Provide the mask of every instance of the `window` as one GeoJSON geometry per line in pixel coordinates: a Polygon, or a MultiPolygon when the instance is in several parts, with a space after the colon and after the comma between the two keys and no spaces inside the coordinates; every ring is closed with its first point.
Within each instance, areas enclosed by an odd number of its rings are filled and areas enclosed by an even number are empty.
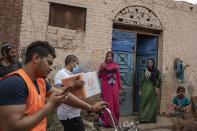
{"type": "Polygon", "coordinates": [[[70,6],[58,4],[52,3],[50,5],[50,12],[49,21],[49,25],[52,26],[58,27],[71,29],[76,30],[85,30],[85,25],[86,9],[84,8],[70,6]]]}

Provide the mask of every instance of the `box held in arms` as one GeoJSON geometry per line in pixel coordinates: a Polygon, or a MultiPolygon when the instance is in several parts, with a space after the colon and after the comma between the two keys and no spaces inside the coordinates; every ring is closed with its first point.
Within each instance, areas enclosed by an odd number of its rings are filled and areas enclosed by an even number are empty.
{"type": "Polygon", "coordinates": [[[96,71],[94,72],[90,72],[77,74],[62,80],[63,85],[66,86],[69,84],[73,83],[76,80],[82,80],[86,83],[85,84],[82,88],[77,88],[71,91],[69,91],[80,98],[88,98],[90,97],[101,93],[101,90],[99,81],[98,76],[96,71]]]}

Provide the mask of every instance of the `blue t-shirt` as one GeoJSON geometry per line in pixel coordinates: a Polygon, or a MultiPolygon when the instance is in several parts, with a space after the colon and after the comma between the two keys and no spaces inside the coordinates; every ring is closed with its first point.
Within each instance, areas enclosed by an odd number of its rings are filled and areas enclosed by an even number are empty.
{"type": "MultiPolygon", "coordinates": [[[[26,104],[26,100],[28,96],[28,89],[27,89],[25,81],[18,75],[13,75],[1,80],[0,81],[0,106],[3,105],[15,105],[26,104]]],[[[46,83],[46,91],[49,91],[51,89],[51,85],[47,82],[46,83]]],[[[39,94],[39,89],[36,81],[33,82],[39,94]]]]}
{"type": "Polygon", "coordinates": [[[172,102],[176,105],[181,107],[185,107],[189,105],[190,104],[190,100],[186,97],[184,97],[181,99],[176,96],[172,99],[172,102]]]}

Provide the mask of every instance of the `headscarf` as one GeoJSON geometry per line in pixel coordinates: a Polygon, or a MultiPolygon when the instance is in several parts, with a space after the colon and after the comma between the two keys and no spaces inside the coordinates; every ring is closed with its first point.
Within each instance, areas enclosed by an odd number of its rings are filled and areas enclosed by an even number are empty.
{"type": "Polygon", "coordinates": [[[153,69],[148,69],[149,72],[150,70],[151,74],[149,78],[152,83],[156,86],[157,85],[157,81],[159,77],[160,72],[159,71],[156,67],[155,69],[155,63],[154,59],[150,58],[148,58],[147,62],[147,64],[150,59],[153,63],[152,68],[153,69]]]}
{"type": "Polygon", "coordinates": [[[116,72],[117,68],[117,65],[118,64],[114,63],[114,53],[112,51],[108,51],[106,54],[105,60],[105,64],[106,64],[105,68],[108,73],[113,73],[116,72]],[[112,61],[107,61],[107,58],[108,54],[111,54],[112,57],[112,61]],[[108,71],[109,71],[110,72],[108,72],[108,71]]]}
{"type": "Polygon", "coordinates": [[[115,62],[114,64],[114,55],[112,51],[108,51],[106,54],[105,63],[105,67],[103,71],[104,71],[107,76],[108,84],[113,85],[116,83],[116,79],[115,74],[118,70],[118,66],[115,62]],[[111,61],[107,61],[107,57],[110,53],[112,57],[112,60],[111,61]]]}
{"type": "Polygon", "coordinates": [[[106,54],[105,61],[105,63],[113,63],[114,61],[114,53],[112,51],[108,51],[106,54]],[[107,58],[108,54],[111,54],[112,58],[112,61],[111,62],[107,61],[107,58]]]}

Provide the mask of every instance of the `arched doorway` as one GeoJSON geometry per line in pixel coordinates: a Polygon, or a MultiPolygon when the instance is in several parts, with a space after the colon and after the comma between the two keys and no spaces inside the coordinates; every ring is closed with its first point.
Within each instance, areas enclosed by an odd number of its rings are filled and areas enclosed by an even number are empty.
{"type": "Polygon", "coordinates": [[[115,17],[113,23],[112,47],[115,55],[115,61],[120,65],[120,69],[122,84],[124,91],[120,101],[121,107],[121,115],[133,115],[133,111],[138,111],[139,107],[139,103],[140,99],[139,94],[140,83],[146,66],[146,60],[150,57],[155,59],[156,63],[158,63],[158,55],[159,41],[163,27],[159,19],[154,12],[149,9],[148,8],[136,5],[134,5],[125,8],[118,13],[115,17]]]}

